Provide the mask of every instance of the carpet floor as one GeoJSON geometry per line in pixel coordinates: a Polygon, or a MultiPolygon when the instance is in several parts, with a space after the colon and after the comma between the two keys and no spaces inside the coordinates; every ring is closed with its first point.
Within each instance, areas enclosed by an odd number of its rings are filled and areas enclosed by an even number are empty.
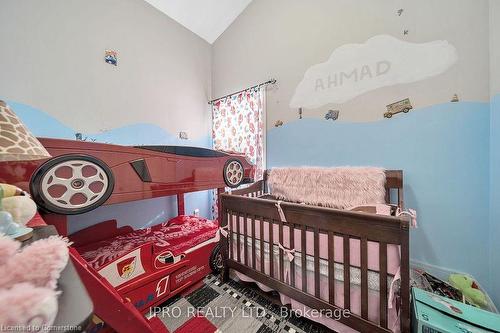
{"type": "Polygon", "coordinates": [[[255,286],[241,283],[231,280],[224,284],[216,276],[210,275],[205,278],[201,287],[183,296],[176,296],[163,305],[163,311],[157,315],[171,332],[182,333],[210,333],[214,332],[235,333],[265,333],[278,332],[307,333],[311,332],[318,333],[333,332],[319,324],[302,317],[296,316],[292,311],[288,311],[274,302],[255,286]]]}

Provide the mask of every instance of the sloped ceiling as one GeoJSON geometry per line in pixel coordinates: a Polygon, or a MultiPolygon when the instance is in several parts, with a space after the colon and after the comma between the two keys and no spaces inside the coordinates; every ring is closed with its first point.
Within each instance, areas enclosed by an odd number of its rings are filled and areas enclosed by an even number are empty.
{"type": "Polygon", "coordinates": [[[145,0],[153,6],[204,39],[211,44],[216,40],[248,5],[253,0],[145,0]]]}

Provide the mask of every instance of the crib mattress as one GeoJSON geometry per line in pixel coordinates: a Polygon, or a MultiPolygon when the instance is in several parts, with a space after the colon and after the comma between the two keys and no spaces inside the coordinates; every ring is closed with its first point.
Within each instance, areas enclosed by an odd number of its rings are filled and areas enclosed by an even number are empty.
{"type": "MultiPolygon", "coordinates": [[[[240,241],[243,242],[244,236],[243,230],[247,230],[247,239],[249,239],[252,233],[252,225],[254,223],[256,244],[260,241],[261,235],[260,227],[261,221],[257,219],[246,219],[246,229],[244,218],[239,217],[239,228],[235,217],[233,217],[231,227],[233,235],[239,232],[240,236],[240,241]]],[[[387,274],[396,275],[400,266],[400,249],[399,245],[391,244],[387,244],[387,274]]],[[[379,271],[379,245],[377,242],[367,241],[368,252],[368,269],[374,271],[379,271]]],[[[361,267],[360,239],[351,238],[349,241],[349,247],[350,251],[349,262],[351,266],[361,267]]],[[[334,260],[338,263],[343,263],[343,237],[334,235],[334,260]]],[[[324,233],[320,233],[319,238],[319,257],[328,261],[328,236],[324,233]]],[[[305,252],[308,255],[314,255],[314,233],[308,230],[306,233],[306,247],[305,252]]],[[[301,230],[294,228],[294,237],[295,241],[294,250],[298,252],[304,252],[301,247],[301,230]]],[[[283,247],[290,249],[290,230],[288,226],[284,224],[283,229],[283,247]]],[[[270,238],[270,230],[268,221],[262,221],[263,228],[262,233],[264,242],[269,242],[270,238]]],[[[279,227],[275,222],[273,225],[273,242],[275,246],[279,244],[279,227]]]]}
{"type": "MultiPolygon", "coordinates": [[[[290,267],[292,260],[295,266],[295,271],[296,281],[299,279],[302,271],[302,252],[295,252],[290,259],[285,253],[283,262],[285,274],[285,279],[289,279],[290,267]]],[[[368,289],[374,291],[379,291],[379,273],[376,271],[368,270],[368,289]]],[[[350,285],[361,285],[361,268],[351,265],[349,268],[350,285]]],[[[343,263],[334,262],[334,279],[340,282],[344,282],[344,267],[343,263]]],[[[321,277],[328,278],[329,264],[331,263],[326,259],[320,258],[319,263],[319,272],[321,277]]],[[[273,245],[273,255],[275,267],[275,277],[279,278],[279,263],[280,249],[278,245],[273,245]]],[[[313,276],[314,272],[314,256],[306,254],[306,270],[307,274],[313,276]]],[[[267,272],[269,266],[270,254],[269,243],[265,241],[264,248],[265,271],[267,272]]],[[[261,249],[260,242],[255,242],[256,264],[256,269],[259,270],[260,266],[260,255],[261,249]]],[[[250,239],[247,239],[247,245],[246,249],[247,261],[251,266],[252,260],[252,244],[250,239]]],[[[387,275],[387,290],[390,290],[391,285],[394,278],[394,275],[387,275]]],[[[243,242],[240,245],[241,256],[240,263],[244,263],[245,249],[244,251],[243,242]]],[[[236,240],[237,236],[233,234],[233,250],[236,254],[236,240]]],[[[311,294],[314,290],[314,282],[308,284],[311,294]]],[[[296,283],[296,287],[301,288],[300,285],[296,283]]]]}
{"type": "Polygon", "coordinates": [[[214,237],[219,227],[217,222],[199,217],[195,216],[180,215],[164,223],[159,224],[152,227],[138,230],[79,247],[77,249],[80,254],[89,264],[93,269],[98,270],[123,255],[140,246],[149,242],[153,242],[153,255],[158,254],[168,249],[175,256],[180,254],[189,249],[214,237]]]}
{"type": "MultiPolygon", "coordinates": [[[[284,267],[284,276],[286,283],[291,284],[290,262],[293,261],[295,265],[295,288],[302,289],[302,279],[307,279],[307,292],[312,295],[314,291],[314,257],[306,253],[306,276],[302,275],[302,252],[295,252],[291,261],[286,255],[283,261],[284,267]]],[[[375,323],[379,323],[379,272],[368,270],[368,319],[375,323]]],[[[361,315],[361,271],[358,266],[349,266],[350,274],[350,309],[353,314],[361,315]]],[[[389,328],[395,332],[399,332],[399,319],[394,302],[400,282],[394,276],[388,275],[387,279],[388,301],[389,299],[388,320],[389,328]]],[[[344,265],[334,262],[334,285],[335,291],[334,304],[340,308],[344,308],[344,265]]],[[[269,242],[264,242],[264,273],[270,275],[270,259],[273,258],[275,266],[274,278],[279,279],[279,262],[280,250],[278,245],[274,245],[271,257],[269,242]]],[[[321,258],[319,262],[320,282],[320,299],[328,302],[329,298],[328,270],[329,261],[321,258]]],[[[354,330],[330,318],[322,317],[315,317],[309,319],[319,322],[333,330],[344,333],[356,332],[354,330]]],[[[290,304],[293,310],[298,310],[302,313],[308,313],[308,307],[285,294],[279,293],[282,304],[290,304]]],[[[240,241],[240,263],[244,264],[244,256],[247,255],[247,262],[252,264],[252,247],[251,240],[247,239],[245,255],[244,241],[240,241]]],[[[273,290],[264,284],[254,280],[242,273],[234,271],[235,275],[241,280],[249,282],[256,282],[259,287],[265,291],[273,290]]],[[[256,269],[260,271],[261,263],[261,249],[260,242],[255,242],[255,253],[256,269]]],[[[233,243],[232,250],[236,253],[237,246],[236,237],[233,233],[233,243]]]]}

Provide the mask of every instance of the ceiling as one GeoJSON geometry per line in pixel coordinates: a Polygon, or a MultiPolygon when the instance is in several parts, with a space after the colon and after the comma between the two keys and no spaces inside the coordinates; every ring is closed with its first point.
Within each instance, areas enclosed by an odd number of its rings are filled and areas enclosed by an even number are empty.
{"type": "Polygon", "coordinates": [[[204,39],[211,44],[216,40],[248,5],[253,0],[145,0],[153,6],[204,39]]]}

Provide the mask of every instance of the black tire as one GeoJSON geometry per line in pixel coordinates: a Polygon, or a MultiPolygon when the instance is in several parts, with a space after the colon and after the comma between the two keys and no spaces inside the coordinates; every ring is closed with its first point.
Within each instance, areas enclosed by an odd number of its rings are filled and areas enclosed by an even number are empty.
{"type": "Polygon", "coordinates": [[[224,269],[225,262],[221,244],[218,244],[213,250],[210,257],[209,262],[210,267],[215,274],[217,274],[223,271],[224,269]]]}
{"type": "Polygon", "coordinates": [[[409,108],[405,108],[403,111],[405,113],[407,113],[411,110],[409,108]]]}
{"type": "Polygon", "coordinates": [[[103,204],[109,198],[113,191],[114,187],[114,177],[110,168],[102,161],[94,157],[86,155],[71,154],[59,156],[49,160],[38,168],[34,173],[30,182],[30,192],[35,202],[43,209],[53,213],[65,215],[73,215],[85,213],[95,209],[103,204]],[[67,202],[58,197],[51,196],[48,190],[54,185],[60,185],[67,188],[63,195],[68,191],[70,200],[77,193],[87,198],[85,204],[80,205],[72,204],[69,199],[67,202]],[[81,177],[73,179],[75,169],[67,165],[74,161],[74,166],[85,165],[80,168],[87,166],[93,167],[96,170],[96,174],[87,179],[81,172],[81,177]],[[67,179],[55,177],[55,173],[58,167],[63,167],[63,166],[71,168],[71,177],[67,179]],[[97,193],[93,192],[88,186],[95,182],[99,182],[103,184],[103,188],[97,193]],[[67,184],[62,185],[58,183],[50,184],[46,184],[45,181],[50,182],[51,177],[70,184],[72,188],[68,189],[67,184]],[[85,192],[94,194],[96,195],[89,199],[85,192]],[[94,178],[97,177],[100,179],[89,181],[87,185],[85,180],[94,178]],[[54,174],[52,177],[49,173],[54,174]],[[48,175],[48,180],[45,179],[48,175]]]}
{"type": "Polygon", "coordinates": [[[231,188],[235,188],[239,186],[243,183],[244,179],[244,169],[243,165],[240,160],[233,158],[235,159],[230,159],[226,162],[224,166],[223,173],[224,180],[227,186],[231,188]],[[230,173],[234,171],[230,168],[240,168],[236,170],[234,175],[230,173]]]}

